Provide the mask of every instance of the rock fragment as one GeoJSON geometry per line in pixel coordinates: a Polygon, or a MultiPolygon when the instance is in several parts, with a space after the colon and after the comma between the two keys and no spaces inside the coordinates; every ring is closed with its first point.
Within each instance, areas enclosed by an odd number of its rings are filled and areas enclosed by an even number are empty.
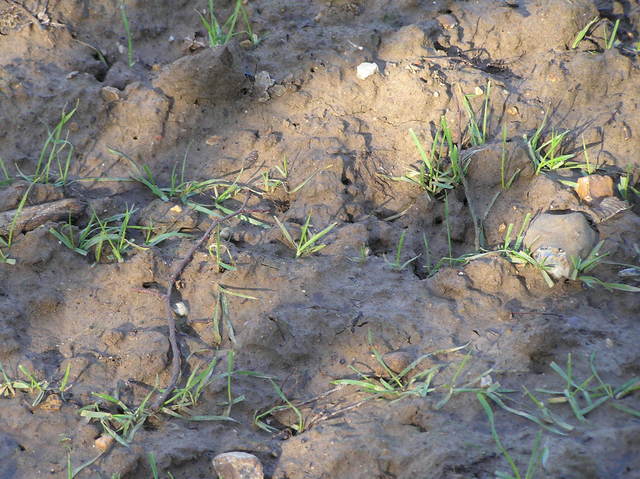
{"type": "Polygon", "coordinates": [[[358,79],[363,80],[376,73],[380,70],[376,63],[371,63],[365,62],[358,65],[356,75],[358,79]]]}
{"type": "Polygon", "coordinates": [[[567,214],[558,214],[544,213],[533,220],[524,238],[524,245],[532,251],[534,257],[537,261],[542,262],[549,268],[548,273],[556,279],[569,277],[572,265],[572,258],[585,259],[596,244],[596,234],[583,214],[576,212],[571,212],[567,214]]]}
{"type": "Polygon", "coordinates": [[[610,176],[602,175],[587,175],[579,178],[575,188],[577,193],[581,200],[590,203],[600,200],[606,197],[610,197],[614,195],[614,184],[612,179],[610,176]]]}
{"type": "Polygon", "coordinates": [[[227,452],[216,456],[213,460],[213,467],[219,478],[230,479],[264,479],[263,467],[259,459],[255,456],[251,454],[243,452],[227,452]]]}

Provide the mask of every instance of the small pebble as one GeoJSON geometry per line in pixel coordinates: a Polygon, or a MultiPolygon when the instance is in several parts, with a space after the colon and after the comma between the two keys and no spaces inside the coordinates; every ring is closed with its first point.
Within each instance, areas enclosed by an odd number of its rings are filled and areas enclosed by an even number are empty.
{"type": "Polygon", "coordinates": [[[185,303],[183,302],[178,302],[173,305],[173,309],[176,314],[181,317],[186,317],[188,314],[188,309],[185,303]]]}
{"type": "Polygon", "coordinates": [[[103,434],[94,441],[95,448],[102,452],[106,452],[112,445],[114,441],[113,437],[107,434],[103,434]]]}
{"type": "Polygon", "coordinates": [[[358,65],[356,73],[357,79],[364,80],[375,73],[379,72],[379,66],[375,63],[371,63],[365,62],[358,65]]]}
{"type": "Polygon", "coordinates": [[[259,459],[254,455],[243,452],[227,452],[216,456],[213,460],[213,467],[218,477],[226,479],[264,479],[263,467],[259,459]]]}
{"type": "Polygon", "coordinates": [[[587,175],[579,178],[575,189],[581,200],[590,203],[601,198],[613,196],[614,192],[614,184],[611,177],[604,175],[587,175]]]}
{"type": "Polygon", "coordinates": [[[101,87],[100,93],[104,101],[111,102],[119,100],[120,96],[120,92],[117,88],[110,86],[106,86],[102,88],[101,87]]]}

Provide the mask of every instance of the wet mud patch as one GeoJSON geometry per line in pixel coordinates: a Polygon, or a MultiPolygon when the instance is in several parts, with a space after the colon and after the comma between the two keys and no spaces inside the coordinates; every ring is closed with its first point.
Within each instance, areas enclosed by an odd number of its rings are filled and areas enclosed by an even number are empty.
{"type": "MultiPolygon", "coordinates": [[[[640,9],[633,2],[547,1],[220,1],[211,13],[206,2],[62,2],[3,2],[0,11],[0,181],[0,477],[68,477],[68,457],[74,477],[154,477],[217,477],[211,459],[224,452],[251,453],[269,478],[490,478],[500,472],[534,478],[636,478],[640,423],[638,334],[640,273],[638,62],[640,9]],[[361,63],[375,64],[368,75],[356,76],[361,63]]],[[[216,461],[218,469],[244,461],[259,478],[255,459],[238,453],[216,461]]]]}

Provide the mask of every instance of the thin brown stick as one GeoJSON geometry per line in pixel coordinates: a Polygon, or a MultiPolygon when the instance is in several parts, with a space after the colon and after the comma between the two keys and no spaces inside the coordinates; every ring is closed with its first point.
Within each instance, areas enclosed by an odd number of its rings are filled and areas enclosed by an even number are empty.
{"type": "Polygon", "coordinates": [[[171,373],[171,378],[168,384],[161,394],[154,402],[152,408],[157,410],[166,401],[168,397],[173,391],[178,383],[181,371],[181,355],[179,346],[176,337],[176,326],[174,312],[171,306],[171,293],[175,284],[184,270],[191,261],[196,252],[209,237],[217,226],[223,222],[236,216],[253,212],[264,211],[260,209],[246,209],[245,207],[249,197],[248,195],[241,208],[237,211],[222,217],[213,219],[212,223],[198,241],[193,245],[184,258],[180,261],[169,279],[167,290],[164,295],[164,300],[167,322],[169,329],[169,340],[172,354],[171,373]]]}

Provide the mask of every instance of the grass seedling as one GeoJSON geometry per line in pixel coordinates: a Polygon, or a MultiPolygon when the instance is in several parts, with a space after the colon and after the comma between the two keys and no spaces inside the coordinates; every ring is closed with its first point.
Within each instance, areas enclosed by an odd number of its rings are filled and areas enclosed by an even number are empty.
{"type": "Polygon", "coordinates": [[[312,235],[310,231],[311,223],[311,214],[309,214],[306,219],[301,229],[299,240],[295,241],[285,226],[274,215],[274,220],[280,229],[286,241],[290,247],[294,249],[296,253],[295,257],[298,258],[316,253],[326,247],[326,244],[319,244],[318,241],[331,231],[337,224],[336,221],[319,232],[312,235]]]}
{"type": "MultiPolygon", "coordinates": [[[[151,453],[149,453],[147,457],[152,474],[153,479],[159,479],[160,477],[156,461],[155,454],[151,453]]],[[[172,473],[168,471],[166,473],[168,478],[171,479],[175,479],[172,473]]],[[[223,479],[225,478],[220,478],[223,479]]]]}
{"type": "Polygon", "coordinates": [[[137,408],[130,408],[122,401],[117,397],[102,393],[91,393],[100,401],[84,407],[80,409],[80,415],[91,420],[92,419],[99,421],[104,431],[125,447],[129,447],[137,432],[144,424],[151,413],[147,406],[153,393],[153,389],[137,408]],[[103,410],[101,403],[106,404],[106,407],[114,409],[119,412],[112,412],[103,410]]]}
{"type": "Polygon", "coordinates": [[[210,256],[212,256],[215,260],[218,268],[218,272],[229,271],[235,271],[236,269],[234,259],[228,247],[221,242],[220,237],[220,230],[218,227],[214,234],[214,242],[208,248],[210,256]],[[223,260],[226,254],[227,262],[223,260]]]}
{"type": "Polygon", "coordinates": [[[439,388],[432,385],[433,380],[436,375],[444,366],[437,365],[427,369],[418,370],[421,363],[428,358],[441,354],[456,352],[467,347],[468,344],[454,348],[444,349],[421,355],[405,367],[402,371],[394,372],[385,361],[382,354],[373,346],[371,332],[368,333],[368,341],[371,351],[376,361],[380,366],[384,377],[364,373],[353,366],[349,366],[360,379],[341,379],[333,381],[332,384],[354,386],[371,397],[371,399],[383,398],[397,400],[409,397],[426,397],[439,388]]]}
{"type": "Polygon", "coordinates": [[[598,164],[592,165],[590,158],[584,138],[584,134],[582,136],[583,156],[585,161],[583,170],[588,176],[597,172],[599,168],[598,164]]]}
{"type": "Polygon", "coordinates": [[[551,396],[546,402],[550,404],[569,404],[574,415],[579,421],[584,423],[588,414],[597,408],[608,402],[615,408],[636,417],[640,417],[639,411],[617,402],[628,395],[640,389],[640,378],[634,377],[617,388],[603,381],[595,366],[595,353],[590,354],[589,361],[591,375],[582,381],[574,377],[574,367],[572,355],[568,353],[565,369],[554,362],[550,364],[551,369],[558,374],[565,383],[563,388],[557,390],[537,389],[538,392],[551,396]]]}
{"type": "Polygon", "coordinates": [[[261,174],[263,187],[267,193],[273,193],[277,188],[282,186],[287,194],[294,194],[300,190],[316,175],[320,172],[330,168],[334,165],[329,165],[315,171],[308,177],[296,186],[292,188],[289,184],[289,170],[287,157],[285,157],[280,165],[275,166],[276,173],[280,176],[276,178],[271,170],[261,174]]]}
{"type": "Polygon", "coordinates": [[[396,181],[404,181],[418,186],[433,197],[438,196],[462,183],[462,179],[465,174],[470,157],[465,158],[461,157],[458,146],[453,141],[453,135],[444,117],[442,116],[439,128],[431,145],[431,149],[427,152],[413,129],[409,129],[409,134],[417,149],[421,160],[416,167],[412,167],[405,175],[398,177],[386,177],[396,181]]]}
{"type": "Polygon", "coordinates": [[[224,323],[230,341],[235,345],[236,341],[233,325],[230,319],[229,308],[229,304],[227,296],[233,296],[251,300],[258,300],[258,298],[234,291],[228,288],[218,284],[215,305],[212,318],[213,323],[212,328],[214,336],[214,343],[219,345],[222,341],[221,328],[221,324],[224,323]]]}
{"type": "Polygon", "coordinates": [[[272,407],[263,412],[256,411],[254,414],[254,424],[261,429],[272,434],[280,431],[278,429],[268,424],[265,419],[280,411],[291,410],[294,414],[296,418],[296,422],[288,427],[296,433],[294,434],[300,434],[304,432],[306,428],[305,419],[299,408],[288,399],[278,384],[271,379],[269,379],[278,397],[284,404],[272,407]]]}
{"type": "MultiPolygon", "coordinates": [[[[109,147],[109,152],[128,161],[132,168],[131,179],[144,185],[155,195],[164,201],[172,199],[179,199],[182,203],[198,212],[212,216],[219,217],[221,212],[226,215],[234,212],[222,204],[226,200],[230,199],[242,191],[248,191],[258,194],[260,193],[246,185],[239,185],[238,180],[242,172],[242,170],[234,182],[218,179],[211,179],[200,181],[188,181],[184,179],[184,174],[188,149],[183,159],[179,176],[177,170],[177,164],[173,167],[169,187],[161,187],[156,180],[150,168],[146,165],[141,165],[124,153],[109,147]],[[213,191],[213,204],[211,205],[192,199],[199,195],[204,195],[213,191]]],[[[269,225],[247,215],[239,215],[238,218],[253,225],[268,229],[269,225]]]]}
{"type": "Polygon", "coordinates": [[[547,447],[542,448],[541,443],[542,433],[539,431],[536,435],[527,468],[524,476],[522,476],[514,460],[500,439],[496,429],[494,413],[484,393],[482,392],[476,392],[476,396],[486,414],[489,421],[492,436],[500,453],[501,453],[509,465],[511,470],[512,474],[497,471],[495,476],[499,479],[534,479],[536,472],[540,466],[546,462],[549,452],[547,447]]]}
{"type": "Polygon", "coordinates": [[[12,178],[9,174],[8,169],[2,157],[0,157],[0,172],[4,178],[4,179],[0,180],[0,186],[4,186],[8,185],[12,182],[12,178]]]}
{"type": "Polygon", "coordinates": [[[227,44],[234,36],[246,34],[251,42],[255,45],[259,42],[257,35],[253,33],[246,9],[241,0],[236,0],[233,11],[224,23],[220,24],[216,14],[214,0],[208,0],[207,8],[204,14],[196,10],[202,24],[205,28],[208,34],[209,46],[213,48],[219,46],[227,44]],[[246,31],[235,31],[239,20],[244,23],[246,31]]]}
{"type": "Polygon", "coordinates": [[[347,257],[348,260],[354,263],[362,264],[366,263],[369,256],[371,252],[369,247],[364,243],[362,243],[359,248],[358,251],[358,256],[356,257],[347,257]]]}
{"type": "Polygon", "coordinates": [[[93,224],[93,215],[87,226],[76,233],[75,228],[72,223],[70,217],[66,223],[60,227],[60,232],[52,227],[48,231],[60,241],[64,246],[80,255],[86,256],[89,250],[86,246],[86,243],[92,230],[93,224]]]}
{"type": "Polygon", "coordinates": [[[16,396],[16,392],[14,387],[13,382],[8,376],[1,362],[0,363],[0,372],[2,376],[2,381],[0,384],[0,397],[7,398],[9,397],[12,398],[16,396]]]}
{"type": "Polygon", "coordinates": [[[131,225],[131,217],[136,212],[136,208],[127,208],[124,213],[117,214],[102,220],[94,211],[86,226],[77,232],[70,219],[58,230],[50,227],[49,232],[53,235],[64,245],[73,251],[84,256],[93,248],[96,261],[100,261],[105,245],[109,248],[107,259],[124,262],[124,254],[129,247],[143,248],[135,244],[134,240],[127,237],[130,230],[144,230],[146,234],[145,245],[152,246],[172,237],[183,236],[184,234],[176,232],[170,232],[152,237],[149,227],[131,225]]]}
{"type": "Polygon", "coordinates": [[[69,382],[70,368],[70,364],[68,364],[64,374],[60,381],[58,387],[50,387],[49,381],[43,380],[39,380],[25,367],[19,364],[18,368],[25,379],[23,380],[18,379],[14,380],[10,379],[3,367],[2,363],[0,363],[1,382],[0,383],[0,397],[16,397],[16,391],[24,391],[35,396],[31,407],[35,407],[42,402],[48,391],[57,392],[64,401],[64,393],[70,389],[69,382]]]}
{"type": "Polygon", "coordinates": [[[27,175],[18,170],[19,176],[32,183],[52,184],[57,187],[67,185],[71,158],[74,152],[74,147],[68,140],[68,132],[63,136],[64,129],[75,113],[78,107],[77,102],[76,105],[68,114],[63,108],[60,119],[52,131],[47,126],[48,134],[44,144],[40,151],[33,175],[27,175]]]}
{"type": "Polygon", "coordinates": [[[633,286],[623,283],[617,283],[605,282],[593,276],[588,275],[584,275],[603,262],[608,253],[600,254],[600,250],[605,241],[600,241],[589,253],[585,259],[571,257],[572,269],[570,279],[581,281],[589,287],[599,286],[611,291],[615,290],[629,292],[640,292],[640,287],[633,286]]]}
{"type": "Polygon", "coordinates": [[[502,146],[500,168],[501,188],[505,191],[511,188],[511,187],[521,170],[520,168],[514,172],[509,179],[507,179],[510,168],[511,159],[507,151],[507,126],[503,124],[502,131],[502,146]]]}
{"type": "Polygon", "coordinates": [[[234,373],[233,368],[233,359],[234,355],[233,351],[229,351],[227,355],[227,372],[220,375],[214,375],[214,370],[218,360],[214,358],[201,372],[199,367],[194,368],[184,386],[180,388],[176,388],[170,397],[166,400],[161,409],[162,412],[170,416],[186,420],[195,421],[236,421],[230,417],[231,408],[228,405],[223,415],[197,415],[193,414],[192,409],[196,407],[205,388],[215,380],[219,378],[226,378],[227,382],[227,396],[230,400],[228,404],[235,404],[244,400],[243,396],[234,399],[231,396],[231,380],[234,373]]]}
{"type": "Polygon", "coordinates": [[[599,17],[595,16],[592,20],[590,20],[584,28],[578,32],[571,46],[572,49],[576,49],[579,44],[587,35],[592,26],[599,21],[599,17]]]}
{"type": "Polygon", "coordinates": [[[506,230],[502,247],[499,252],[505,255],[512,263],[519,264],[527,264],[539,270],[546,283],[551,289],[555,284],[548,272],[550,266],[546,265],[544,261],[539,261],[533,257],[532,252],[523,247],[524,236],[529,224],[531,220],[531,214],[527,213],[517,236],[512,240],[511,235],[514,225],[510,222],[506,230]]]}
{"type": "Polygon", "coordinates": [[[190,238],[193,236],[191,234],[178,232],[179,231],[170,231],[154,235],[153,232],[153,225],[147,226],[131,226],[130,229],[139,229],[145,232],[144,247],[151,247],[156,246],[162,242],[174,238],[190,238]]]}
{"type": "MultiPolygon", "coordinates": [[[[144,425],[146,421],[154,412],[148,407],[149,401],[154,391],[153,389],[137,408],[131,408],[118,398],[107,394],[99,393],[92,393],[99,401],[80,409],[80,415],[91,420],[97,420],[102,426],[104,431],[125,447],[129,447],[139,429],[144,425]]],[[[196,421],[235,421],[231,418],[226,416],[206,415],[196,415],[192,413],[190,408],[195,406],[203,388],[211,381],[211,372],[208,368],[198,374],[197,370],[191,374],[185,387],[176,390],[172,396],[164,403],[160,410],[162,413],[185,420],[196,421]]]]}
{"type": "Polygon", "coordinates": [[[32,403],[32,407],[35,407],[42,402],[45,397],[46,393],[49,388],[49,382],[45,380],[39,380],[25,367],[19,364],[18,369],[26,379],[26,381],[17,380],[13,382],[13,388],[19,390],[26,390],[35,397],[32,403]]]}
{"type": "Polygon", "coordinates": [[[427,235],[424,232],[422,235],[424,250],[425,261],[424,266],[427,271],[430,276],[437,271],[432,261],[432,254],[427,235]]]}
{"type": "MultiPolygon", "coordinates": [[[[449,259],[453,257],[452,241],[450,224],[449,217],[449,208],[448,195],[445,191],[444,208],[444,218],[447,236],[447,241],[449,259]]],[[[450,266],[452,263],[450,260],[449,262],[450,266]]]]}
{"type": "Polygon", "coordinates": [[[617,187],[618,190],[625,201],[630,202],[631,200],[631,193],[633,193],[636,197],[640,197],[640,189],[636,188],[635,173],[633,168],[630,166],[626,168],[624,175],[620,176],[617,187]]]}
{"type": "Polygon", "coordinates": [[[484,92],[479,94],[463,94],[462,97],[463,106],[468,118],[468,127],[467,127],[469,134],[471,143],[474,147],[485,143],[487,138],[487,126],[490,107],[490,101],[491,81],[488,81],[484,92]],[[481,125],[478,124],[470,99],[478,97],[482,95],[483,99],[482,113],[481,120],[481,125]]]}
{"type": "Polygon", "coordinates": [[[8,253],[4,253],[3,249],[7,250],[11,248],[16,233],[20,233],[20,231],[16,231],[18,220],[27,201],[29,194],[34,183],[31,183],[20,200],[8,229],[8,233],[5,238],[0,236],[0,263],[3,263],[11,265],[15,265],[16,261],[14,258],[9,258],[8,253]]]}
{"type": "Polygon", "coordinates": [[[96,233],[87,241],[85,245],[87,249],[94,247],[94,253],[96,261],[100,261],[105,243],[109,248],[107,259],[116,259],[120,263],[124,261],[123,253],[131,246],[138,247],[133,242],[127,239],[127,233],[131,216],[136,210],[132,208],[127,208],[124,213],[114,215],[108,218],[101,220],[94,212],[93,217],[98,226],[95,229],[96,233]]]}
{"type": "Polygon", "coordinates": [[[127,39],[127,64],[131,69],[135,64],[132,38],[129,21],[127,15],[126,8],[124,0],[121,0],[119,7],[120,8],[121,18],[127,39]]]}
{"type": "Polygon", "coordinates": [[[407,266],[417,259],[421,255],[418,255],[402,263],[401,257],[406,235],[406,231],[403,231],[400,236],[396,249],[394,260],[392,261],[387,260],[386,255],[384,258],[386,262],[390,265],[393,270],[400,271],[404,270],[407,266]]]}
{"type": "Polygon", "coordinates": [[[550,136],[546,141],[542,142],[542,133],[546,123],[546,115],[545,118],[540,126],[530,139],[524,134],[524,139],[527,145],[529,156],[534,168],[535,175],[537,175],[544,171],[551,171],[563,168],[583,168],[584,165],[569,161],[576,155],[563,153],[565,136],[570,132],[568,130],[561,133],[552,130],[550,136]]]}
{"type": "MultiPolygon", "coordinates": [[[[84,463],[74,468],[72,464],[71,455],[71,447],[68,445],[64,446],[67,450],[67,459],[66,463],[67,467],[67,473],[66,475],[67,479],[73,479],[78,476],[81,471],[95,463],[99,459],[100,459],[105,452],[100,452],[98,455],[84,463]]],[[[63,441],[65,442],[69,442],[72,440],[69,438],[64,438],[63,441]]]]}
{"type": "MultiPolygon", "coordinates": [[[[612,49],[615,44],[616,46],[616,40],[618,28],[620,23],[620,19],[617,19],[614,24],[613,30],[606,40],[605,47],[608,50],[612,49]]],[[[607,36],[606,33],[605,36],[607,36]]]]}

